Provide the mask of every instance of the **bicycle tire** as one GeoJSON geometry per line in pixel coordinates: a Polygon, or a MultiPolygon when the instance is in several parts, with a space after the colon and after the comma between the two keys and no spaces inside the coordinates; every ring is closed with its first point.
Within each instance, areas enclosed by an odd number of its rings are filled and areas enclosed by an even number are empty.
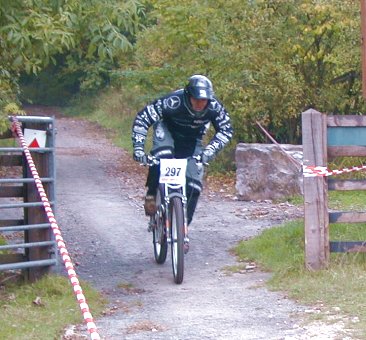
{"type": "Polygon", "coordinates": [[[183,204],[181,198],[177,197],[172,197],[170,204],[170,212],[169,217],[170,221],[171,245],[171,251],[172,265],[174,280],[175,284],[180,284],[183,282],[184,270],[184,221],[183,204]]]}
{"type": "Polygon", "coordinates": [[[154,253],[155,261],[159,264],[165,263],[167,256],[168,245],[167,241],[167,237],[165,229],[165,221],[163,209],[161,199],[161,194],[159,189],[156,198],[156,205],[158,208],[158,210],[154,217],[151,217],[154,219],[153,238],[154,253]]]}

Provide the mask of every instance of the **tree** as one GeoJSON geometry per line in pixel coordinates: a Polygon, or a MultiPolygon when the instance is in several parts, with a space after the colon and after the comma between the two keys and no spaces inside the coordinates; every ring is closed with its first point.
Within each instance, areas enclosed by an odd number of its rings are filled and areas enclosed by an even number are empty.
{"type": "Polygon", "coordinates": [[[134,63],[129,72],[123,72],[122,81],[136,83],[141,91],[150,91],[151,97],[179,84],[183,85],[188,75],[195,73],[204,73],[211,77],[218,95],[229,109],[233,118],[237,141],[256,142],[266,140],[255,124],[259,120],[281,143],[301,143],[300,114],[310,106],[324,112],[335,112],[343,114],[363,112],[364,107],[360,91],[360,26],[359,3],[349,0],[303,0],[276,1],[260,0],[252,1],[232,0],[204,1],[182,0],[177,4],[170,0],[149,1],[154,6],[150,14],[157,22],[138,35],[134,63]]]}
{"type": "Polygon", "coordinates": [[[97,79],[99,68],[107,67],[122,59],[124,55],[131,50],[135,34],[140,27],[139,24],[140,18],[143,14],[143,7],[140,1],[135,0],[20,0],[6,1],[0,0],[0,92],[1,96],[0,109],[3,117],[6,113],[2,110],[7,102],[14,101],[19,93],[18,82],[21,73],[37,74],[51,64],[63,63],[62,72],[76,72],[80,78],[79,81],[87,84],[89,75],[97,79]]]}

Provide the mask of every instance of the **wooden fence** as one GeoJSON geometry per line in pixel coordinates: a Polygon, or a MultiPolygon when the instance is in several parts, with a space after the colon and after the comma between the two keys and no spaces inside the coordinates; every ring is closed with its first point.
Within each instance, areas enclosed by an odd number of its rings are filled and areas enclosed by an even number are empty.
{"type": "MultiPolygon", "coordinates": [[[[318,176],[316,177],[304,177],[304,203],[305,225],[305,264],[308,269],[315,270],[326,268],[329,263],[330,252],[362,252],[366,251],[365,241],[352,241],[342,242],[329,240],[329,228],[331,223],[366,223],[366,212],[351,212],[335,211],[329,212],[328,205],[328,190],[366,190],[366,180],[346,180],[329,177],[318,176]]],[[[354,115],[327,115],[311,109],[302,113],[303,157],[305,166],[320,166],[327,167],[328,161],[335,157],[366,157],[366,116],[354,115]]]]}

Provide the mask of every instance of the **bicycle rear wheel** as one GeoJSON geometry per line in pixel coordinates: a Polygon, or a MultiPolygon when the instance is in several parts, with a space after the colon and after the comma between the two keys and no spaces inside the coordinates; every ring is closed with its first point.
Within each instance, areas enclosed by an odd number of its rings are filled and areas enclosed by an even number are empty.
{"type": "Polygon", "coordinates": [[[174,282],[178,284],[182,283],[184,274],[184,221],[183,206],[181,198],[177,197],[172,197],[170,205],[170,216],[169,216],[171,228],[170,227],[171,237],[171,247],[172,265],[174,278],[174,282]]]}
{"type": "Polygon", "coordinates": [[[161,194],[159,189],[156,198],[156,205],[158,208],[157,213],[152,217],[154,220],[153,234],[153,238],[154,254],[155,260],[158,264],[162,264],[166,261],[168,245],[167,242],[167,238],[165,226],[164,224],[165,222],[164,214],[161,199],[161,194]]]}

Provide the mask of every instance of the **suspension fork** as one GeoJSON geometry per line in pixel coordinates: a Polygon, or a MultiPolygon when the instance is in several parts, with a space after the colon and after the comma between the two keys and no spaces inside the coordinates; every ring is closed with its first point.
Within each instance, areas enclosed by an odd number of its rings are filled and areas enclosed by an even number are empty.
{"type": "MultiPolygon", "coordinates": [[[[171,238],[170,227],[171,229],[170,222],[170,218],[169,220],[170,213],[170,209],[169,205],[170,201],[170,198],[166,192],[165,193],[164,197],[165,211],[165,225],[167,240],[168,244],[171,244],[171,238]]],[[[166,191],[166,188],[165,189],[166,191]]]]}
{"type": "Polygon", "coordinates": [[[182,198],[183,207],[184,221],[184,244],[187,245],[189,244],[188,231],[188,225],[187,220],[188,222],[187,215],[187,198],[185,194],[182,198]]]}
{"type": "MultiPolygon", "coordinates": [[[[170,213],[170,198],[168,186],[166,185],[163,190],[164,192],[165,217],[165,225],[167,237],[167,240],[170,245],[171,242],[170,231],[171,227],[169,219],[170,213]]],[[[178,194],[181,199],[182,199],[183,211],[184,223],[183,221],[184,240],[184,244],[188,246],[189,240],[188,236],[187,209],[187,199],[184,188],[183,190],[182,188],[182,194],[178,194]]]]}

